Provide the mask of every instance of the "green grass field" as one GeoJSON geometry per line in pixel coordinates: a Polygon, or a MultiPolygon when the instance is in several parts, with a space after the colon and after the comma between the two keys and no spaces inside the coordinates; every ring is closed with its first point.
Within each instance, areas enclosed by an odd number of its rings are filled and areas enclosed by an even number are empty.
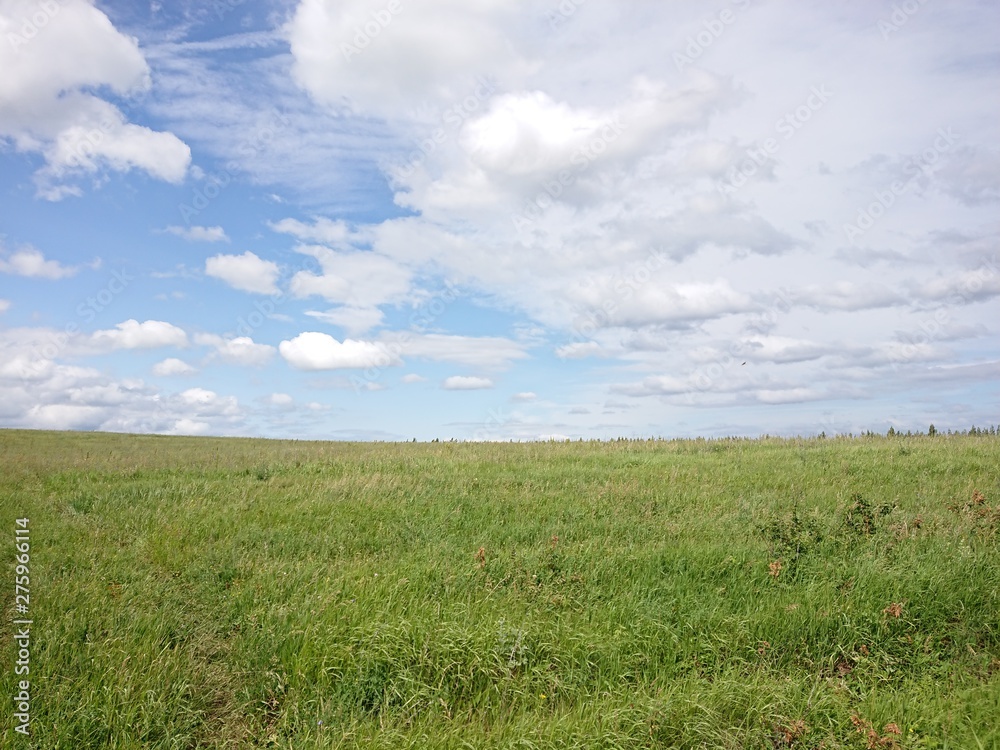
{"type": "Polygon", "coordinates": [[[1000,438],[983,436],[499,444],[361,444],[0,431],[3,585],[2,746],[74,750],[85,748],[1000,748],[1000,438]],[[15,519],[30,518],[30,739],[14,732],[15,660],[15,519]]]}

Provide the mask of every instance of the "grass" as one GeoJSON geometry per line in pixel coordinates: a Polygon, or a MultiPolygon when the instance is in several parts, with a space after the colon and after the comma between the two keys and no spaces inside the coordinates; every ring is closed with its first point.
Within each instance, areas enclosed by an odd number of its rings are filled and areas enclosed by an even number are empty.
{"type": "Polygon", "coordinates": [[[6,529],[0,550],[10,582],[4,586],[2,693],[15,695],[13,629],[14,518],[31,518],[31,739],[14,735],[10,704],[0,715],[5,747],[60,748],[1000,748],[1000,440],[987,436],[498,444],[363,444],[0,431],[0,506],[6,529]]]}

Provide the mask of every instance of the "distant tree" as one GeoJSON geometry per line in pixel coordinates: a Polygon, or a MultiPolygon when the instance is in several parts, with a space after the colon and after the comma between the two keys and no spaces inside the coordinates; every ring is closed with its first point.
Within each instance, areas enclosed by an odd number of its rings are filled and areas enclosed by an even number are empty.
{"type": "Polygon", "coordinates": [[[928,430],[928,435],[930,436],[934,436],[938,433],[933,423],[931,423],[928,430]]]}
{"type": "Polygon", "coordinates": [[[890,427],[887,434],[888,438],[896,435],[896,430],[895,432],[894,427],[890,426],[890,427]]]}

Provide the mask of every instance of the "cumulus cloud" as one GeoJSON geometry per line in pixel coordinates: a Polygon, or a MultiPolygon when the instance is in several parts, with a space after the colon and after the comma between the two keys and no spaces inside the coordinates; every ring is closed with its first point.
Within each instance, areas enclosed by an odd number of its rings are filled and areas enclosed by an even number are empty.
{"type": "Polygon", "coordinates": [[[80,269],[79,267],[68,267],[55,260],[47,260],[41,251],[31,247],[26,247],[18,250],[5,257],[0,257],[0,272],[27,277],[54,280],[71,277],[77,274],[80,269]]]}
{"type": "Polygon", "coordinates": [[[557,347],[555,351],[556,355],[563,359],[579,359],[592,356],[602,356],[607,352],[600,344],[595,341],[586,341],[584,342],[575,342],[557,347]]]}
{"type": "Polygon", "coordinates": [[[153,374],[162,377],[191,375],[197,373],[197,369],[182,360],[175,358],[168,358],[155,364],[152,369],[153,374]]]}
{"type": "Polygon", "coordinates": [[[342,328],[350,335],[363,334],[382,323],[384,318],[382,311],[375,307],[356,307],[344,306],[323,312],[317,311],[306,311],[305,314],[316,319],[342,328]]]}
{"type": "Polygon", "coordinates": [[[0,6],[0,32],[6,43],[0,46],[0,69],[5,70],[0,86],[0,136],[11,140],[18,151],[42,154],[46,164],[36,175],[40,196],[54,201],[81,192],[79,187],[64,183],[70,177],[106,169],[123,172],[138,168],[156,178],[176,184],[183,180],[190,162],[190,148],[173,134],[130,123],[120,109],[90,92],[106,87],[119,97],[145,92],[150,87],[150,71],[135,39],[120,33],[103,12],[85,0],[64,0],[43,5],[27,0],[5,0],[0,6]]]}
{"type": "Polygon", "coordinates": [[[179,226],[169,226],[163,231],[190,241],[213,242],[227,242],[230,240],[221,226],[215,226],[209,227],[196,225],[187,227],[179,226]]]}
{"type": "Polygon", "coordinates": [[[41,357],[34,342],[53,333],[42,329],[6,329],[0,332],[0,399],[0,420],[5,426],[18,428],[90,430],[173,434],[198,432],[220,434],[242,433],[245,415],[235,398],[196,388],[177,393],[163,392],[137,378],[118,379],[99,369],[65,364],[55,359],[41,357]],[[203,425],[200,430],[189,429],[196,423],[203,425]]]}
{"type": "Polygon", "coordinates": [[[292,218],[288,218],[267,224],[273,231],[291,235],[306,243],[313,242],[335,248],[357,242],[362,237],[352,230],[347,223],[341,220],[333,220],[323,217],[317,217],[311,225],[292,218]]]}
{"type": "Polygon", "coordinates": [[[398,357],[391,353],[389,348],[379,343],[346,339],[342,342],[327,334],[316,332],[304,332],[293,339],[280,342],[279,349],[281,355],[289,364],[297,369],[306,370],[362,369],[400,364],[398,357]]]}
{"type": "Polygon", "coordinates": [[[823,310],[854,311],[896,306],[907,302],[906,298],[883,284],[844,281],[824,286],[808,285],[795,293],[795,299],[797,303],[823,310]]]}
{"type": "Polygon", "coordinates": [[[409,290],[411,274],[403,265],[383,255],[368,251],[354,251],[338,252],[322,246],[299,246],[297,250],[318,260],[323,272],[300,271],[293,276],[289,285],[292,295],[301,298],[316,296],[355,309],[369,310],[378,305],[400,299],[409,290]]]}
{"type": "Polygon", "coordinates": [[[437,0],[423,5],[417,14],[408,9],[405,3],[385,3],[368,0],[312,0],[300,3],[287,29],[294,57],[293,73],[297,81],[319,100],[338,107],[347,104],[357,110],[382,115],[397,113],[399,106],[413,108],[430,98],[449,101],[461,98],[474,77],[469,71],[481,70],[486,59],[494,70],[523,65],[512,53],[504,28],[515,23],[527,0],[508,3],[489,2],[472,5],[454,0],[437,0]],[[361,39],[374,17],[375,25],[369,27],[370,44],[361,39]]]}
{"type": "Polygon", "coordinates": [[[262,366],[270,362],[276,352],[275,347],[269,345],[256,343],[249,337],[239,337],[227,339],[213,334],[196,334],[195,343],[199,345],[213,347],[214,351],[212,356],[228,363],[246,366],[262,366]]]}
{"type": "Polygon", "coordinates": [[[181,329],[167,322],[151,320],[140,323],[134,318],[115,325],[115,329],[99,330],[90,335],[89,343],[98,350],[139,349],[165,347],[184,347],[188,345],[187,334],[181,329]]]}
{"type": "Polygon", "coordinates": [[[471,376],[451,376],[444,380],[442,386],[446,390],[474,390],[489,389],[494,387],[493,381],[488,378],[471,376]]]}
{"type": "Polygon", "coordinates": [[[278,294],[276,282],[280,272],[276,263],[262,259],[252,252],[248,251],[240,255],[215,255],[206,260],[205,271],[206,275],[219,279],[235,289],[258,294],[278,294]]]}
{"type": "Polygon", "coordinates": [[[529,356],[523,343],[500,337],[480,337],[439,334],[417,334],[409,333],[387,333],[379,340],[386,346],[408,357],[415,357],[435,361],[448,362],[486,368],[502,368],[510,366],[514,361],[524,359],[529,356]]]}

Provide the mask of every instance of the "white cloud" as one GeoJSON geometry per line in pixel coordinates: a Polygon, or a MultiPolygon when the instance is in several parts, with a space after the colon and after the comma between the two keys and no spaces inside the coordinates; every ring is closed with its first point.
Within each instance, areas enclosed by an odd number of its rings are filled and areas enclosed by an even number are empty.
{"type": "Polygon", "coordinates": [[[280,272],[277,263],[263,260],[253,253],[248,251],[240,255],[217,255],[206,259],[205,274],[220,279],[235,289],[260,294],[278,294],[276,282],[280,272]]]}
{"type": "Polygon", "coordinates": [[[533,392],[522,392],[514,394],[510,399],[515,402],[529,402],[533,401],[537,399],[537,395],[533,392]]]}
{"type": "Polygon", "coordinates": [[[501,337],[479,337],[439,334],[416,334],[408,332],[400,333],[385,333],[380,339],[385,345],[407,357],[416,357],[435,361],[448,362],[486,368],[502,368],[510,366],[514,361],[528,358],[524,344],[501,337]]]}
{"type": "Polygon", "coordinates": [[[410,384],[424,382],[428,380],[424,377],[414,373],[409,374],[405,375],[401,378],[401,382],[406,384],[410,384]]]}
{"type": "Polygon", "coordinates": [[[208,434],[212,426],[209,422],[197,420],[185,417],[176,421],[165,433],[170,435],[195,436],[208,434]]]}
{"type": "Polygon", "coordinates": [[[341,327],[350,335],[356,335],[363,334],[375,327],[382,324],[385,315],[378,308],[370,307],[365,308],[344,306],[323,312],[315,311],[305,311],[307,315],[323,322],[341,327]]]}
{"type": "Polygon", "coordinates": [[[692,380],[679,378],[671,376],[651,376],[644,379],[641,383],[611,386],[611,392],[632,396],[665,395],[677,395],[687,393],[693,390],[696,386],[692,380]]]}
{"type": "Polygon", "coordinates": [[[180,394],[180,399],[187,404],[196,405],[207,405],[212,403],[217,399],[217,394],[208,390],[200,388],[192,388],[186,390],[180,394]]]}
{"type": "Polygon", "coordinates": [[[514,54],[505,30],[517,23],[527,5],[526,0],[481,2],[473,5],[455,0],[433,0],[415,12],[403,2],[386,4],[380,0],[312,0],[300,3],[287,31],[294,58],[293,74],[298,82],[320,101],[338,106],[348,103],[358,110],[383,115],[418,106],[429,99],[455,101],[464,96],[476,73],[526,67],[514,54]],[[369,43],[359,40],[359,31],[372,22],[374,15],[383,19],[369,43]]]}
{"type": "Polygon", "coordinates": [[[216,434],[234,434],[244,432],[245,415],[235,398],[218,395],[203,389],[189,389],[178,395],[162,392],[138,379],[115,379],[102,370],[65,364],[41,356],[36,342],[49,340],[58,332],[45,329],[5,329],[0,332],[0,394],[0,424],[9,427],[41,429],[61,429],[156,433],[196,432],[185,427],[197,422],[204,425],[200,432],[216,434]]]}
{"type": "MultiPolygon", "coordinates": [[[[1000,6],[925,4],[887,41],[876,26],[886,10],[861,3],[729,3],[736,17],[690,66],[675,60],[718,13],[697,4],[663,4],[565,3],[424,1],[419,10],[383,0],[301,0],[271,29],[199,41],[137,15],[127,23],[140,42],[92,25],[106,5],[67,0],[59,10],[82,14],[58,55],[41,30],[31,68],[0,65],[0,156],[20,170],[44,163],[38,190],[51,199],[79,193],[110,178],[143,201],[144,168],[169,179],[155,148],[111,148],[129,123],[145,123],[198,144],[200,166],[176,202],[189,203],[224,170],[250,202],[271,207],[270,240],[301,254],[274,273],[239,275],[245,288],[289,291],[286,319],[306,316],[333,337],[297,352],[290,332],[292,356],[309,368],[358,364],[390,352],[403,367],[392,377],[365,379],[370,390],[420,371],[438,385],[451,372],[488,376],[516,366],[508,379],[561,402],[529,408],[542,421],[490,428],[506,435],[691,432],[781,427],[818,431],[820,410],[844,411],[844,422],[978,413],[994,394],[983,360],[996,350],[1000,287],[982,264],[996,252],[997,153],[992,125],[999,118],[991,65],[1000,6]],[[927,373],[952,364],[974,383],[949,390],[927,373]],[[95,127],[101,139],[90,154],[71,152],[95,127]],[[606,408],[609,388],[638,397],[606,408]],[[861,218],[860,241],[844,232],[861,218]]],[[[54,347],[39,328],[37,343],[0,355],[0,372],[27,372],[26,382],[52,385],[42,406],[81,405],[110,411],[112,401],[153,397],[88,383],[63,396],[56,383],[78,378],[41,352],[85,356],[99,350],[85,333],[54,347]]],[[[237,423],[195,413],[179,396],[161,395],[169,417],[157,429],[225,431],[237,423]]],[[[337,423],[365,419],[376,435],[404,419],[387,398],[370,398],[365,415],[338,398],[337,423]]],[[[255,428],[267,419],[296,424],[308,410],[264,408],[273,385],[252,376],[255,428]]],[[[216,206],[155,224],[207,241],[216,218],[216,206]]],[[[206,362],[270,352],[262,343],[209,343],[206,362]]],[[[302,389],[358,387],[349,372],[293,377],[302,389]]],[[[448,394],[437,390],[412,405],[423,414],[413,425],[450,418],[434,404],[448,394]]],[[[45,252],[77,264],[78,249],[46,239],[45,252]]],[[[0,407],[23,419],[22,398],[5,393],[0,407]]],[[[148,294],[192,287],[197,271],[148,294]]],[[[123,224],[121,242],[142,243],[123,224]]],[[[65,289],[78,303],[90,292],[65,289]]],[[[299,406],[313,398],[290,389],[299,406]]]]}
{"type": "Polygon", "coordinates": [[[6,299],[0,299],[0,313],[4,313],[10,308],[12,303],[6,299]]]}
{"type": "Polygon", "coordinates": [[[168,226],[164,231],[190,241],[215,242],[228,242],[229,240],[224,230],[221,226],[216,226],[208,227],[195,225],[187,227],[177,226],[168,226]]]}
{"type": "Polygon", "coordinates": [[[142,323],[132,319],[116,324],[115,329],[101,330],[95,331],[89,338],[90,344],[100,350],[136,349],[166,347],[184,347],[188,345],[187,335],[183,330],[167,322],[148,320],[142,323]]]}
{"type": "Polygon", "coordinates": [[[376,368],[399,364],[399,360],[385,344],[347,339],[341,342],[326,334],[315,332],[305,332],[290,340],[280,342],[279,349],[282,357],[292,366],[301,370],[326,370],[356,368],[376,368]]]}
{"type": "Polygon", "coordinates": [[[78,273],[80,267],[68,267],[54,260],[47,260],[39,249],[25,247],[14,252],[6,258],[0,257],[0,272],[28,277],[41,278],[56,280],[73,276],[78,273]]]}
{"type": "Polygon", "coordinates": [[[832,310],[853,311],[894,306],[906,303],[906,298],[882,284],[842,281],[826,286],[810,285],[795,293],[796,302],[823,310],[832,310]]]}
{"type": "Polygon", "coordinates": [[[451,376],[444,380],[442,387],[447,390],[474,390],[489,389],[494,387],[493,381],[488,378],[469,376],[451,376]]]}
{"type": "Polygon", "coordinates": [[[214,355],[226,362],[244,366],[262,366],[270,362],[277,351],[273,346],[255,343],[250,337],[239,337],[228,339],[212,334],[196,334],[195,343],[199,345],[215,347],[214,355]]]}
{"type": "Polygon", "coordinates": [[[329,301],[357,309],[370,309],[381,304],[401,299],[409,289],[411,274],[403,265],[383,255],[368,251],[337,252],[321,246],[298,246],[297,250],[318,260],[323,271],[320,275],[307,270],[296,273],[288,286],[293,295],[300,298],[319,296],[329,301]]]}
{"type": "Polygon", "coordinates": [[[0,32],[6,43],[0,46],[0,67],[4,72],[0,85],[0,136],[10,139],[18,151],[40,153],[47,163],[36,175],[40,196],[52,200],[82,193],[77,186],[62,184],[65,179],[105,168],[122,172],[137,168],[170,183],[182,182],[190,162],[190,149],[174,135],[127,122],[121,110],[90,92],[106,87],[120,97],[148,91],[151,72],[134,38],[119,33],[104,13],[85,0],[63,0],[44,5],[26,0],[5,0],[0,6],[0,32]]]}
{"type": "Polygon", "coordinates": [[[269,403],[276,406],[288,406],[290,405],[295,401],[291,395],[284,393],[272,393],[268,399],[269,403]]]}
{"type": "Polygon", "coordinates": [[[555,351],[556,355],[562,359],[579,359],[592,356],[601,356],[605,354],[605,350],[600,344],[595,341],[587,341],[585,342],[576,342],[558,347],[555,351]]]}
{"type": "Polygon", "coordinates": [[[37,429],[62,430],[90,430],[97,429],[107,418],[107,410],[98,406],[94,406],[70,404],[46,404],[31,406],[26,415],[26,422],[37,429]]]}
{"type": "Polygon", "coordinates": [[[269,222],[268,226],[275,232],[289,234],[304,242],[315,242],[331,247],[338,247],[352,244],[361,238],[351,230],[347,223],[341,220],[331,220],[320,216],[310,225],[295,219],[287,218],[273,223],[269,222]]]}
{"type": "Polygon", "coordinates": [[[168,358],[155,364],[152,369],[153,374],[162,377],[191,375],[197,373],[197,369],[182,360],[175,358],[168,358]]]}

